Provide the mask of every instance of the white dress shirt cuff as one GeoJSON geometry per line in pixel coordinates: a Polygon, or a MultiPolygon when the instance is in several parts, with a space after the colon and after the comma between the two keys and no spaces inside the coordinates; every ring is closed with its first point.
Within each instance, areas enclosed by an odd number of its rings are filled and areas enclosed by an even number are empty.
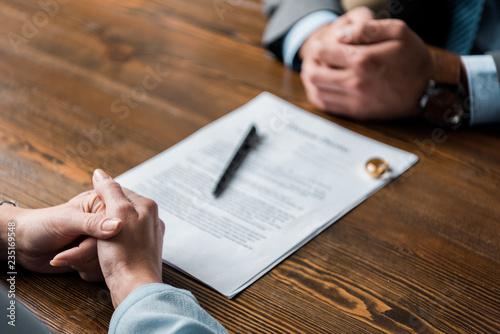
{"type": "Polygon", "coordinates": [[[336,20],[339,16],[332,12],[325,10],[321,10],[312,13],[304,17],[296,23],[294,25],[287,34],[283,43],[283,60],[286,65],[291,68],[294,68],[294,61],[301,46],[312,33],[323,26],[336,20]]]}
{"type": "Polygon", "coordinates": [[[463,56],[461,57],[466,69],[469,88],[470,100],[470,126],[496,122],[500,122],[500,84],[496,66],[492,55],[473,55],[471,56],[463,56]]]}

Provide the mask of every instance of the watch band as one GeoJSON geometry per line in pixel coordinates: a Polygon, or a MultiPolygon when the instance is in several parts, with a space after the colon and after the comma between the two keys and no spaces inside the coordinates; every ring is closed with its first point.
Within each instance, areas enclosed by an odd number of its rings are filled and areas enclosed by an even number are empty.
{"type": "Polygon", "coordinates": [[[434,73],[425,92],[420,100],[420,106],[422,110],[422,115],[433,125],[449,128],[456,129],[469,125],[470,116],[467,96],[468,92],[467,77],[465,72],[465,68],[461,60],[460,55],[444,50],[433,47],[429,47],[433,62],[434,69],[434,73]]]}
{"type": "Polygon", "coordinates": [[[457,86],[461,84],[462,63],[461,59],[459,55],[445,50],[434,47],[429,47],[430,52],[433,59],[434,69],[434,76],[432,79],[436,84],[441,85],[450,85],[457,86]]]}

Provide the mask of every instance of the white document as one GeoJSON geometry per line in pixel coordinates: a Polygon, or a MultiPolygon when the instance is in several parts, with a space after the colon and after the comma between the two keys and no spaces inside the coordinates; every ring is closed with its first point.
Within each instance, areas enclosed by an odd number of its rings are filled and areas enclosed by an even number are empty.
{"type": "Polygon", "coordinates": [[[188,274],[230,298],[240,292],[308,241],[379,189],[417,162],[418,157],[352,132],[292,105],[268,93],[263,93],[249,103],[203,128],[176,145],[117,178],[121,185],[158,202],[161,217],[166,226],[163,253],[164,262],[188,274]],[[220,176],[252,124],[256,125],[261,142],[247,157],[222,195],[215,200],[212,192],[220,176]],[[390,164],[390,171],[383,179],[372,179],[365,171],[365,162],[376,157],[382,158],[390,164]]]}

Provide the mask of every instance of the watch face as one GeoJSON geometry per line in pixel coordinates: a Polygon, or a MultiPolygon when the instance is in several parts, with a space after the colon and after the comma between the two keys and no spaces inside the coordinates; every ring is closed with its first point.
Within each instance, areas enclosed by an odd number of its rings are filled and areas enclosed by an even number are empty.
{"type": "Polygon", "coordinates": [[[439,89],[429,96],[425,108],[424,115],[429,121],[435,124],[445,126],[451,126],[460,123],[463,112],[463,101],[458,97],[456,93],[445,89],[439,89]]]}

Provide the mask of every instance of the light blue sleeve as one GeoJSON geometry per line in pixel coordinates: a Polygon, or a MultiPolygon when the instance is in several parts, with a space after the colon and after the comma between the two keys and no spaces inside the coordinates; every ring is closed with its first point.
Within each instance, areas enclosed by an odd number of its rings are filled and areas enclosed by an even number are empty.
{"type": "Polygon", "coordinates": [[[145,333],[180,334],[194,333],[205,334],[222,333],[227,334],[226,330],[200,306],[195,298],[189,291],[178,289],[166,284],[154,283],[142,286],[133,291],[118,307],[115,311],[112,317],[108,333],[117,334],[126,334],[130,333],[139,334],[145,333]]]}
{"type": "Polygon", "coordinates": [[[325,10],[320,10],[307,15],[297,22],[290,30],[285,37],[283,44],[283,60],[285,65],[296,70],[300,70],[300,65],[295,62],[297,53],[302,45],[312,33],[323,26],[336,20],[339,16],[332,12],[325,10]]]}
{"type": "Polygon", "coordinates": [[[492,55],[473,55],[471,56],[463,56],[461,57],[466,69],[469,88],[471,112],[470,119],[470,126],[496,122],[500,122],[500,84],[496,66],[492,55]]]}

